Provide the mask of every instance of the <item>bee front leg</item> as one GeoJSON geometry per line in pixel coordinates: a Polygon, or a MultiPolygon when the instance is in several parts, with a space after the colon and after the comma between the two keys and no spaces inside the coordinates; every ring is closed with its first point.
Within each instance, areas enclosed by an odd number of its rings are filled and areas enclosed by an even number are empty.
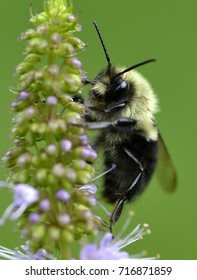
{"type": "Polygon", "coordinates": [[[111,122],[110,121],[106,121],[96,122],[95,121],[91,122],[87,122],[85,125],[87,128],[92,129],[102,129],[111,128],[117,130],[124,128],[122,129],[128,129],[132,128],[136,125],[136,121],[132,119],[126,118],[120,118],[116,120],[111,122]]]}

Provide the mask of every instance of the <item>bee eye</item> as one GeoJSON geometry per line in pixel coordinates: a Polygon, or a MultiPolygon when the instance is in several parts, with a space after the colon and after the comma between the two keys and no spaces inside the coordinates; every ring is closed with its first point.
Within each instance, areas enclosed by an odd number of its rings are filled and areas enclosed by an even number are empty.
{"type": "Polygon", "coordinates": [[[124,80],[121,80],[117,86],[115,87],[114,91],[119,92],[125,91],[128,87],[128,83],[124,80]]]}
{"type": "Polygon", "coordinates": [[[128,86],[127,82],[123,80],[120,85],[120,87],[119,85],[120,89],[126,89],[128,86]]]}

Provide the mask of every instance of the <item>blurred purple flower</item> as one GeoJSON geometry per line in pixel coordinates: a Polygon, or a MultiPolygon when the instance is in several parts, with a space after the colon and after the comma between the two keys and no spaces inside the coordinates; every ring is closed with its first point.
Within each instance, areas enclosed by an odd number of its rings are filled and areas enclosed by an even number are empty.
{"type": "Polygon", "coordinates": [[[72,146],[72,142],[70,140],[64,139],[66,140],[62,140],[61,143],[61,147],[63,151],[67,151],[66,152],[71,150],[72,146]]]}
{"type": "Polygon", "coordinates": [[[56,105],[58,101],[56,97],[54,96],[48,96],[46,99],[46,103],[49,105],[56,105]]]}
{"type": "Polygon", "coordinates": [[[97,190],[97,186],[94,184],[85,184],[87,185],[83,185],[83,186],[79,188],[79,191],[83,191],[93,195],[95,194],[97,190]]]}
{"type": "Polygon", "coordinates": [[[80,255],[80,259],[83,260],[112,260],[127,259],[144,256],[143,255],[143,253],[133,256],[129,255],[129,253],[125,251],[122,251],[122,249],[140,239],[142,239],[143,235],[151,233],[150,232],[147,223],[142,226],[140,224],[134,228],[134,230],[130,232],[127,236],[122,239],[120,237],[127,227],[128,227],[130,220],[131,219],[128,219],[125,224],[119,236],[119,237],[113,238],[113,234],[109,232],[105,233],[99,244],[95,243],[91,244],[86,244],[82,249],[80,255]]]}
{"type": "Polygon", "coordinates": [[[56,193],[56,197],[60,200],[64,202],[68,202],[70,198],[70,196],[68,192],[66,190],[62,189],[60,191],[59,189],[56,193]]]}
{"type": "Polygon", "coordinates": [[[23,251],[17,250],[19,249],[11,250],[2,246],[0,246],[0,257],[4,259],[17,260],[54,260],[55,258],[55,257],[47,253],[48,252],[44,249],[40,249],[36,252],[34,253],[33,254],[29,248],[29,242],[26,242],[26,245],[22,245],[20,246],[22,250],[23,251]]]}
{"type": "Polygon", "coordinates": [[[14,192],[14,196],[13,201],[8,207],[5,211],[1,219],[0,220],[0,224],[2,225],[8,217],[12,220],[15,220],[21,216],[28,207],[37,201],[38,201],[39,197],[39,193],[36,189],[31,186],[30,185],[21,183],[14,186],[12,188],[14,192]]]}
{"type": "Polygon", "coordinates": [[[121,251],[119,250],[118,243],[114,243],[113,241],[113,237],[112,233],[108,233],[110,232],[106,233],[100,243],[100,245],[94,244],[88,244],[83,247],[81,251],[81,254],[80,259],[85,260],[112,260],[125,259],[129,258],[129,254],[127,252],[121,251]]]}
{"type": "Polygon", "coordinates": [[[31,213],[28,218],[28,219],[31,224],[35,224],[36,223],[40,220],[40,214],[38,213],[31,213]]]}
{"type": "Polygon", "coordinates": [[[43,211],[48,211],[50,208],[50,201],[47,199],[42,199],[44,200],[40,201],[40,209],[43,211]]]}

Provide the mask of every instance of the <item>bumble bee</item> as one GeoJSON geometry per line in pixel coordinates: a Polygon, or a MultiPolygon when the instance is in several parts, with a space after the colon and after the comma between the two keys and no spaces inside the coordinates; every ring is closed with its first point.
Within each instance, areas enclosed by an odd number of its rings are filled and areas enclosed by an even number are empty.
{"type": "Polygon", "coordinates": [[[98,74],[92,82],[88,80],[91,86],[87,100],[85,103],[90,113],[87,118],[89,129],[100,129],[98,137],[96,141],[96,146],[104,148],[104,161],[106,170],[110,169],[114,163],[117,167],[106,174],[104,180],[104,187],[103,196],[110,202],[116,204],[110,218],[110,230],[112,233],[112,226],[116,223],[120,216],[125,202],[132,202],[142,193],[150,181],[157,167],[157,173],[161,184],[166,190],[171,192],[175,189],[177,180],[175,169],[168,152],[159,132],[153,115],[158,111],[158,101],[149,82],[140,74],[133,69],[146,64],[155,61],[155,59],[150,59],[127,68],[112,66],[109,56],[100,32],[95,21],[94,24],[104,51],[108,64],[106,68],[98,74]]]}

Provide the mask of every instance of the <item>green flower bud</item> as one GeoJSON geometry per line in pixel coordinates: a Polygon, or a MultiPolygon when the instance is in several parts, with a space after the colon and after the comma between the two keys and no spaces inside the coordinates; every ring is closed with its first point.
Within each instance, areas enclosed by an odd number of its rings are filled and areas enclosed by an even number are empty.
{"type": "Polygon", "coordinates": [[[65,177],[66,174],[64,165],[60,163],[58,163],[54,165],[52,170],[53,176],[54,174],[57,178],[61,178],[65,177]]]}
{"type": "Polygon", "coordinates": [[[30,178],[29,175],[29,170],[25,169],[22,169],[18,171],[12,174],[14,175],[11,175],[11,179],[14,184],[18,184],[22,182],[28,182],[29,178],[30,178]]]}
{"type": "Polygon", "coordinates": [[[48,234],[51,240],[56,241],[59,239],[61,234],[60,229],[59,229],[55,227],[50,227],[48,230],[48,234]]]}
{"type": "Polygon", "coordinates": [[[57,78],[58,77],[60,73],[60,69],[57,65],[53,64],[54,65],[50,65],[47,69],[48,73],[50,74],[52,78],[57,78]]]}
{"type": "Polygon", "coordinates": [[[92,175],[89,171],[81,170],[83,171],[79,171],[77,172],[78,178],[77,176],[78,181],[78,185],[79,184],[83,185],[89,183],[91,181],[92,175]]]}
{"type": "Polygon", "coordinates": [[[62,232],[62,236],[65,243],[65,244],[69,244],[73,241],[74,237],[73,239],[73,233],[67,230],[63,230],[62,232]]]}
{"type": "Polygon", "coordinates": [[[42,168],[42,169],[40,168],[35,175],[35,178],[38,183],[42,184],[47,182],[47,179],[48,173],[47,169],[42,168]]]}
{"type": "Polygon", "coordinates": [[[85,48],[86,46],[87,45],[83,43],[85,42],[82,42],[79,38],[75,37],[69,37],[68,39],[68,43],[69,43],[75,48],[78,50],[81,50],[85,48]]]}
{"type": "Polygon", "coordinates": [[[16,68],[16,74],[19,75],[26,74],[24,73],[28,72],[33,69],[33,67],[32,63],[26,62],[22,63],[20,63],[16,68]]]}
{"type": "Polygon", "coordinates": [[[32,230],[31,235],[33,240],[37,242],[43,239],[44,236],[45,238],[46,231],[45,226],[40,224],[41,225],[36,225],[32,227],[32,230]]]}
{"type": "Polygon", "coordinates": [[[38,55],[43,54],[47,52],[48,52],[48,44],[47,40],[42,39],[38,38],[32,38],[34,39],[30,39],[32,40],[28,42],[30,43],[26,46],[26,52],[27,54],[34,53],[38,55]]]}
{"type": "Polygon", "coordinates": [[[35,64],[41,61],[41,56],[36,54],[30,54],[26,56],[24,60],[26,62],[33,64],[35,64]]]}
{"type": "Polygon", "coordinates": [[[29,90],[29,86],[31,86],[35,79],[35,75],[34,71],[32,71],[30,72],[25,74],[21,76],[20,76],[17,86],[17,90],[18,92],[22,91],[29,90]]]}
{"type": "Polygon", "coordinates": [[[67,107],[69,110],[76,112],[80,114],[85,114],[85,109],[83,104],[78,103],[74,102],[70,102],[67,107]]]}
{"type": "Polygon", "coordinates": [[[25,153],[23,154],[22,154],[18,157],[16,162],[19,168],[20,167],[26,167],[31,163],[31,159],[32,157],[30,153],[25,153]]]}
{"type": "Polygon", "coordinates": [[[39,14],[36,14],[34,17],[33,14],[30,20],[30,22],[31,22],[37,25],[43,24],[47,23],[48,16],[47,15],[45,12],[43,12],[39,14]]]}
{"type": "Polygon", "coordinates": [[[38,25],[38,26],[36,30],[38,35],[43,35],[47,34],[48,30],[48,28],[47,24],[42,24],[38,25]]]}
{"type": "Polygon", "coordinates": [[[21,32],[20,39],[21,40],[27,40],[37,37],[37,32],[33,29],[28,29],[28,30],[22,33],[21,32]]]}
{"type": "Polygon", "coordinates": [[[68,104],[74,100],[69,96],[64,94],[60,94],[62,95],[58,95],[60,101],[63,106],[67,107],[68,104]]]}
{"type": "Polygon", "coordinates": [[[61,41],[61,36],[57,33],[53,33],[51,36],[51,47],[54,48],[58,48],[56,47],[60,46],[62,39],[61,41]]]}

